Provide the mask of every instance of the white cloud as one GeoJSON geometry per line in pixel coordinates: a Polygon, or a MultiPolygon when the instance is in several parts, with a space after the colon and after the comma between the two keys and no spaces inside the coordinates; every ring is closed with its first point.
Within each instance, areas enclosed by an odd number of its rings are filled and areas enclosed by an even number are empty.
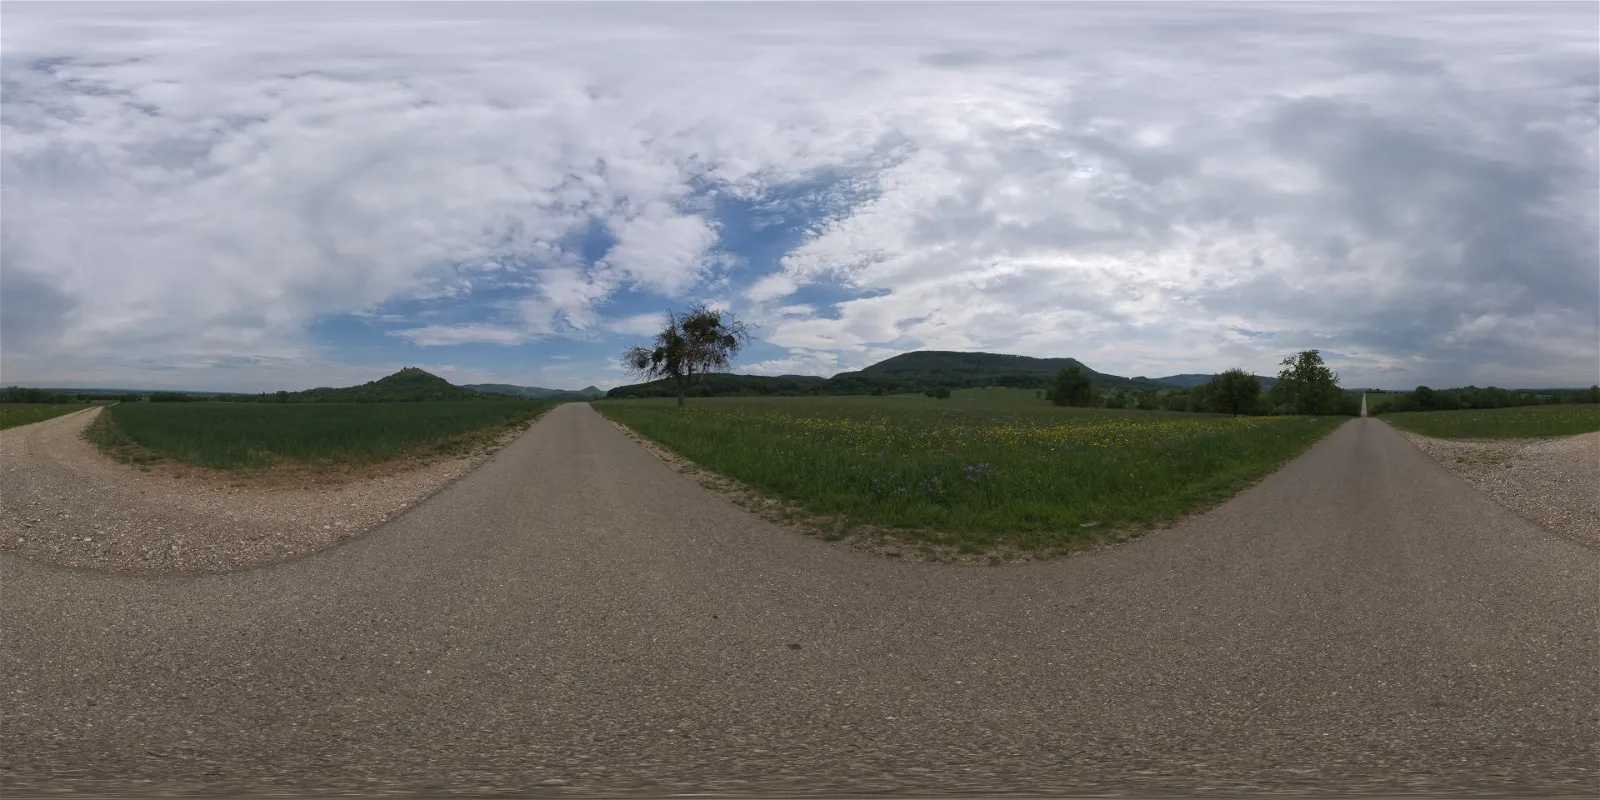
{"type": "Polygon", "coordinates": [[[4,369],[29,378],[143,362],[195,370],[237,359],[321,359],[315,323],[347,313],[409,323],[393,340],[438,346],[641,333],[618,297],[737,297],[763,322],[766,341],[792,352],[756,370],[847,369],[865,355],[939,346],[1079,357],[1099,369],[1152,373],[1269,366],[1289,348],[1323,346],[1352,372],[1396,382],[1591,382],[1599,362],[1597,12],[1594,6],[1322,7],[991,5],[434,6],[251,5],[215,7],[8,5],[0,42],[4,369]],[[812,229],[773,265],[720,252],[731,238],[717,203],[740,199],[761,208],[800,181],[836,185],[768,216],[811,219],[812,229]],[[394,310],[420,300],[465,312],[434,319],[394,310]],[[858,299],[818,302],[813,289],[858,299]]]}
{"type": "Polygon", "coordinates": [[[605,324],[608,331],[619,334],[629,336],[652,336],[662,330],[665,324],[665,313],[645,313],[611,321],[605,324]]]}
{"type": "Polygon", "coordinates": [[[471,343],[483,343],[505,345],[521,344],[529,338],[522,328],[487,324],[468,323],[449,325],[434,325],[391,331],[391,335],[406,339],[419,346],[447,346],[471,343]]]}
{"type": "Polygon", "coordinates": [[[660,205],[653,205],[642,214],[613,222],[611,228],[619,240],[606,255],[606,263],[617,268],[632,282],[667,295],[676,296],[693,286],[702,275],[706,258],[717,237],[710,225],[700,217],[678,214],[660,205]]]}

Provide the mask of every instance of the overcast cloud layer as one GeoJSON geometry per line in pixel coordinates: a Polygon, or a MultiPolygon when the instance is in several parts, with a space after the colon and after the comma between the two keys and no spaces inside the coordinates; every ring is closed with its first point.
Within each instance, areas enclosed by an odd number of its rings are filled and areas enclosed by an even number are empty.
{"type": "Polygon", "coordinates": [[[933,348],[1076,357],[1102,372],[1153,375],[1243,367],[1268,374],[1287,352],[1321,347],[1350,386],[1591,384],[1600,378],[1600,15],[1595,4],[1418,6],[761,5],[5,5],[0,106],[0,365],[5,383],[261,390],[359,382],[414,363],[456,379],[571,386],[621,382],[614,358],[668,307],[699,299],[733,308],[762,325],[748,372],[833,374],[906,350],[933,348]]]}

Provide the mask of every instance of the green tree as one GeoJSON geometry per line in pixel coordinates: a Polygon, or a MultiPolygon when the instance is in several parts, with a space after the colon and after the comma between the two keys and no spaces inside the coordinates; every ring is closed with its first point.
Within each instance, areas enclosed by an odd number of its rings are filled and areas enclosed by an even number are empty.
{"type": "Polygon", "coordinates": [[[1417,386],[1410,396],[1411,402],[1415,405],[1418,410],[1432,410],[1436,408],[1438,402],[1432,389],[1425,385],[1417,386]]]}
{"type": "Polygon", "coordinates": [[[1317,349],[1303,351],[1282,361],[1282,367],[1272,393],[1275,405],[1282,406],[1292,414],[1340,414],[1347,404],[1338,383],[1338,375],[1326,366],[1317,349]]]}
{"type": "Polygon", "coordinates": [[[1064,406],[1086,407],[1092,405],[1095,399],[1093,384],[1078,366],[1071,366],[1058,373],[1049,392],[1049,399],[1057,405],[1064,406]]]}
{"type": "Polygon", "coordinates": [[[626,371],[645,380],[669,379],[673,382],[679,407],[684,406],[687,389],[708,372],[725,369],[751,338],[749,326],[735,317],[731,312],[709,308],[703,304],[696,304],[681,315],[668,311],[665,328],[655,336],[653,347],[634,346],[623,354],[622,365],[626,371]]]}
{"type": "Polygon", "coordinates": [[[1215,411],[1229,413],[1235,416],[1254,414],[1261,392],[1261,386],[1256,377],[1241,369],[1234,368],[1216,375],[1206,386],[1205,393],[1208,407],[1215,411]]]}

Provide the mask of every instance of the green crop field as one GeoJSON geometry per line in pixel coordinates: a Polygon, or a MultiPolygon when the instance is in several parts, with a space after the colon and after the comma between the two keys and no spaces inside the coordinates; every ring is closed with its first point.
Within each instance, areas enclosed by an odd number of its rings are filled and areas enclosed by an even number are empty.
{"type": "Polygon", "coordinates": [[[467,435],[490,432],[525,422],[553,405],[537,401],[508,400],[395,403],[125,403],[110,407],[90,430],[90,437],[110,451],[137,460],[164,458],[193,466],[234,470],[264,467],[286,462],[330,466],[369,464],[412,454],[429,447],[442,450],[458,446],[467,435]]]}
{"type": "Polygon", "coordinates": [[[1382,410],[1398,401],[1404,395],[1397,393],[1371,394],[1366,394],[1369,414],[1376,414],[1382,410]]]}
{"type": "Polygon", "coordinates": [[[0,430],[41,421],[93,407],[93,404],[12,403],[2,403],[0,407],[0,430]]]}
{"type": "Polygon", "coordinates": [[[1600,430],[1600,404],[1560,404],[1552,405],[1486,409],[1387,413],[1380,418],[1396,427],[1431,437],[1453,439],[1567,436],[1600,430]]]}
{"type": "Polygon", "coordinates": [[[1104,531],[1162,522],[1220,501],[1299,453],[1343,422],[1344,418],[1239,418],[1175,413],[1057,408],[1022,390],[970,390],[943,401],[916,396],[809,398],[697,398],[682,412],[665,400],[623,400],[594,402],[595,409],[699,465],[794,504],[806,512],[842,521],[843,530],[862,524],[893,530],[906,538],[975,552],[1000,543],[1040,551],[1069,548],[1104,531]]]}

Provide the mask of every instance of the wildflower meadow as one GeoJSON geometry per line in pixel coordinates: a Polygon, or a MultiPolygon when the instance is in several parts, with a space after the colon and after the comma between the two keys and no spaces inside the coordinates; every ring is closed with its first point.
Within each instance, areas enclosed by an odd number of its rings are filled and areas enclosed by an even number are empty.
{"type": "Polygon", "coordinates": [[[682,411],[660,400],[605,401],[594,404],[599,411],[701,466],[818,515],[892,531],[909,538],[975,551],[1000,543],[1031,549],[1060,549],[1109,531],[1157,524],[1216,503],[1295,456],[1336,427],[1344,418],[1252,417],[1059,408],[991,390],[964,403],[917,397],[759,398],[701,398],[682,411]]]}

